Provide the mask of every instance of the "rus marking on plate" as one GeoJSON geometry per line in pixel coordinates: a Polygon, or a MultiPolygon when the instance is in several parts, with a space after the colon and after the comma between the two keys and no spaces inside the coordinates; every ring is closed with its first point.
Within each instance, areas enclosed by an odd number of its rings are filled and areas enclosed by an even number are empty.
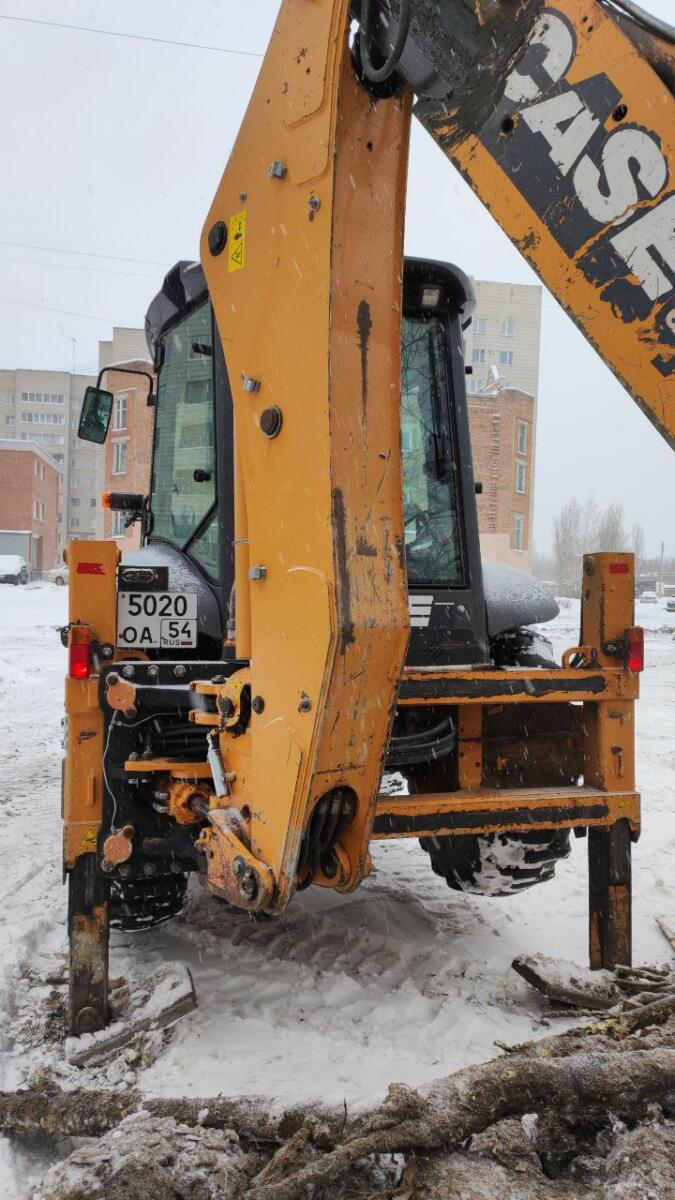
{"type": "Polygon", "coordinates": [[[196,593],[144,592],[118,592],[118,621],[117,646],[142,649],[153,648],[193,648],[197,646],[198,632],[197,628],[198,606],[196,593]]]}
{"type": "Polygon", "coordinates": [[[232,216],[229,231],[228,272],[231,273],[244,268],[246,264],[246,209],[232,216]]]}

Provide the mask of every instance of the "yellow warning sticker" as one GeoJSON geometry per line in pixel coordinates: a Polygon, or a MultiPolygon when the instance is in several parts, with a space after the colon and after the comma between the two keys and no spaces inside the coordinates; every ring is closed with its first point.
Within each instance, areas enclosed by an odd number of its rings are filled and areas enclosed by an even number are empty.
{"type": "Polygon", "coordinates": [[[246,211],[244,210],[232,216],[229,228],[228,272],[230,273],[244,268],[246,264],[246,211]]]}
{"type": "Polygon", "coordinates": [[[97,842],[97,834],[95,828],[90,828],[85,831],[80,844],[80,849],[86,851],[92,851],[96,850],[97,842]]]}

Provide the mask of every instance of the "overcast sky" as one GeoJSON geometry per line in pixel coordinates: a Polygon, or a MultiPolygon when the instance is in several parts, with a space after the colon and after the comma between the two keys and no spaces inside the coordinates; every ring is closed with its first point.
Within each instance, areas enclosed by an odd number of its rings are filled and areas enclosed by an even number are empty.
{"type": "MultiPolygon", "coordinates": [[[[166,269],[177,259],[197,256],[200,230],[244,112],[279,4],[274,0],[99,0],[4,0],[0,17],[0,133],[4,183],[0,195],[0,366],[72,369],[96,371],[98,339],[109,338],[112,324],[139,325],[166,269]],[[249,52],[233,54],[39,25],[38,20],[249,52]]],[[[544,292],[534,537],[540,549],[548,548],[553,515],[568,498],[593,493],[602,504],[617,497],[624,502],[629,525],[638,519],[645,526],[648,552],[657,552],[663,539],[667,554],[675,555],[675,457],[549,294],[544,292]]],[[[527,283],[536,277],[429,137],[415,124],[412,139],[406,241],[408,253],[454,261],[479,278],[527,283]]],[[[673,18],[674,0],[641,0],[655,15],[673,18]]]]}

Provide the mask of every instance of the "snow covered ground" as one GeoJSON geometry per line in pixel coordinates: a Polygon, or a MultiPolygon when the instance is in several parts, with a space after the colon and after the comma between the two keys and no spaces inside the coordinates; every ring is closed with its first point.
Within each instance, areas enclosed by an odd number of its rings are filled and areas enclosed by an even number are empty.
{"type": "MultiPolygon", "coordinates": [[[[351,897],[312,888],[298,897],[283,918],[271,923],[232,913],[195,887],[186,912],[175,921],[143,935],[112,935],[111,973],[140,977],[166,958],[186,961],[193,970],[200,1008],[169,1032],[149,1039],[139,1059],[130,1053],[106,1067],[80,1071],[65,1064],[58,1036],[59,1010],[45,975],[58,971],[64,947],[65,891],[61,885],[60,826],[60,727],[65,656],[56,629],[67,620],[67,591],[48,584],[0,588],[0,820],[0,1087],[14,1087],[48,1068],[62,1086],[127,1084],[163,1094],[264,1094],[285,1102],[307,1098],[356,1106],[381,1097],[392,1080],[417,1084],[493,1055],[495,1038],[513,1043],[546,1032],[541,1002],[509,968],[514,955],[540,951],[586,964],[587,915],[585,841],[574,841],[572,857],[560,866],[555,881],[512,898],[482,899],[449,891],[433,873],[416,840],[375,844],[373,876],[351,897]]],[[[668,950],[652,919],[656,913],[675,926],[675,616],[661,607],[637,605],[636,620],[646,627],[646,666],[638,712],[638,777],[643,796],[644,833],[634,853],[635,959],[644,962],[667,960],[668,950]]],[[[42,1149],[0,1143],[0,1180],[6,1200],[29,1197],[43,1169],[42,1149]]],[[[578,603],[572,602],[548,628],[558,653],[578,640],[578,603]]]]}

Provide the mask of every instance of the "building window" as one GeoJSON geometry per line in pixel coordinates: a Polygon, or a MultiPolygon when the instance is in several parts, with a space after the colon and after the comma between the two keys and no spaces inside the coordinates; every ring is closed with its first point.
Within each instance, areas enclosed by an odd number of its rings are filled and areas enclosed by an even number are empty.
{"type": "Polygon", "coordinates": [[[112,514],[112,537],[118,537],[125,536],[126,532],[125,527],[125,514],[120,511],[114,511],[112,514]]]}
{"type": "Polygon", "coordinates": [[[483,348],[474,348],[472,351],[472,362],[475,364],[484,364],[486,361],[486,350],[483,348]]]}
{"type": "Polygon", "coordinates": [[[128,449],[128,440],[118,440],[113,443],[113,468],[112,473],[116,475],[127,473],[128,449]]]}
{"type": "Polygon", "coordinates": [[[14,414],[5,415],[5,425],[16,425],[16,417],[14,414]]]}
{"type": "Polygon", "coordinates": [[[516,492],[522,495],[524,495],[526,491],[526,462],[518,460],[516,466],[516,492]]]}
{"type": "Polygon", "coordinates": [[[499,361],[500,365],[507,366],[513,366],[513,351],[507,350],[501,350],[499,353],[499,361]]]}
{"type": "Polygon", "coordinates": [[[123,430],[127,428],[128,393],[120,393],[115,398],[115,410],[114,431],[123,430]]]}
{"type": "Polygon", "coordinates": [[[523,515],[519,514],[514,514],[514,537],[513,548],[517,551],[524,551],[524,535],[525,519],[523,515]]]}
{"type": "Polygon", "coordinates": [[[502,336],[507,336],[511,337],[514,336],[514,324],[513,319],[509,317],[501,321],[501,332],[502,336]]]}
{"type": "Polygon", "coordinates": [[[43,502],[41,502],[40,505],[40,512],[41,514],[40,519],[43,523],[44,522],[45,518],[45,506],[43,502]]]}
{"type": "Polygon", "coordinates": [[[475,320],[475,331],[474,331],[476,335],[484,335],[487,331],[488,321],[487,323],[487,318],[481,317],[477,317],[475,320]]]}
{"type": "Polygon", "coordinates": [[[69,523],[70,528],[79,528],[80,523],[79,518],[70,518],[69,523]]]}
{"type": "Polygon", "coordinates": [[[49,413],[43,411],[39,412],[27,411],[21,412],[21,419],[22,423],[40,424],[51,424],[60,425],[64,423],[64,415],[49,413]]]}
{"type": "Polygon", "coordinates": [[[71,506],[75,507],[79,507],[80,505],[80,499],[76,497],[72,497],[71,500],[71,506]]]}
{"type": "Polygon", "coordinates": [[[34,520],[39,521],[39,508],[38,501],[34,499],[33,502],[33,514],[34,520]]]}
{"type": "Polygon", "coordinates": [[[91,497],[90,502],[90,506],[91,508],[95,508],[97,503],[96,499],[91,497]]]}
{"type": "Polygon", "coordinates": [[[58,404],[64,404],[65,399],[65,395],[60,393],[22,392],[21,398],[23,402],[31,403],[58,404]]]}
{"type": "Polygon", "coordinates": [[[527,435],[528,429],[527,422],[518,419],[517,426],[517,450],[519,454],[527,454],[527,435]]]}

